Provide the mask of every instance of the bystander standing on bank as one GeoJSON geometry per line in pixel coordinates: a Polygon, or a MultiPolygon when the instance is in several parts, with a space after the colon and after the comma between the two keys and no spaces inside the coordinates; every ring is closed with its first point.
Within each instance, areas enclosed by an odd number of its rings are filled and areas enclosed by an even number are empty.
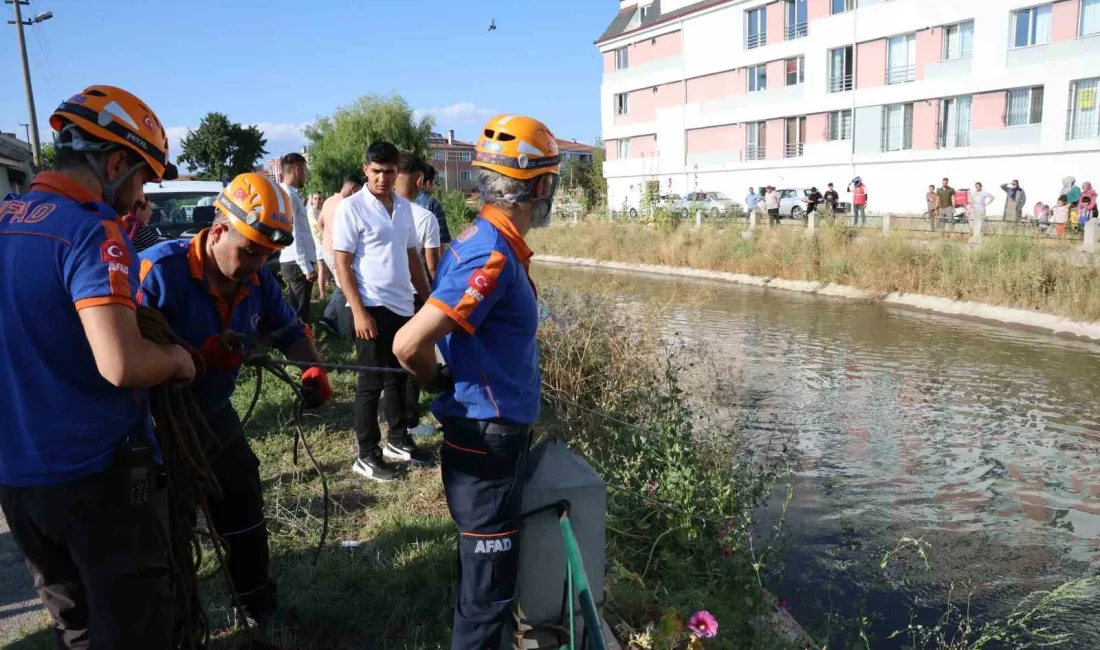
{"type": "Polygon", "coordinates": [[[821,202],[823,197],[816,187],[811,187],[810,193],[806,196],[804,200],[807,204],[807,216],[812,213],[817,217],[817,213],[818,207],[821,202]]]}
{"type": "Polygon", "coordinates": [[[956,190],[950,185],[949,179],[945,177],[942,180],[941,188],[936,189],[937,207],[939,219],[941,222],[948,219],[953,219],[955,215],[955,204],[954,202],[956,190]]]}
{"type": "Polygon", "coordinates": [[[968,193],[968,203],[972,233],[971,241],[974,242],[979,234],[982,230],[984,221],[987,214],[987,208],[995,199],[991,193],[984,191],[982,183],[976,182],[973,190],[968,193]]]}
{"type": "Polygon", "coordinates": [[[293,242],[282,251],[279,258],[281,273],[287,284],[290,304],[302,321],[308,323],[313,282],[317,279],[316,261],[317,257],[307,212],[300,196],[300,191],[308,178],[307,160],[299,153],[289,153],[281,159],[281,186],[287,193],[292,204],[289,210],[280,210],[280,212],[293,214],[293,242]]]}
{"type": "Polygon", "coordinates": [[[866,226],[866,206],[868,198],[867,193],[867,188],[859,176],[852,180],[848,187],[848,191],[853,194],[853,219],[852,223],[853,227],[859,227],[862,218],[862,224],[866,226]]]}
{"type": "Polygon", "coordinates": [[[1004,211],[1004,220],[1007,222],[1019,222],[1024,212],[1024,206],[1026,202],[1026,194],[1023,188],[1019,184],[1018,180],[1014,180],[1010,183],[1002,184],[1001,188],[1006,194],[1006,201],[1004,211]]]}
{"type": "Polygon", "coordinates": [[[926,215],[932,223],[934,230],[938,211],[938,199],[934,185],[929,185],[926,194],[926,215]]]}
{"type": "MultiPolygon", "coordinates": [[[[342,201],[336,211],[333,242],[337,274],[352,312],[357,361],[361,366],[401,369],[392,350],[396,332],[414,315],[414,293],[428,297],[430,291],[417,248],[417,240],[410,203],[393,192],[398,170],[399,151],[392,143],[380,141],[371,144],[366,153],[365,173],[367,181],[364,189],[342,201]]],[[[407,430],[404,377],[392,372],[361,371],[358,375],[354,408],[354,427],[359,446],[359,454],[352,471],[376,481],[393,481],[397,474],[383,458],[424,463],[429,458],[417,449],[407,430]],[[378,421],[379,399],[385,387],[384,409],[388,426],[387,443],[380,449],[381,433],[378,421]]]]}
{"type": "Polygon", "coordinates": [[[764,198],[764,202],[771,226],[780,224],[781,220],[779,211],[780,207],[780,198],[774,187],[768,185],[764,198]]]}
{"type": "Polygon", "coordinates": [[[827,183],[827,189],[823,196],[826,208],[826,216],[830,219],[834,219],[838,210],[839,202],[839,194],[835,189],[833,183],[827,183]]]}
{"type": "Polygon", "coordinates": [[[753,187],[750,187],[745,198],[746,208],[746,214],[750,213],[757,208],[756,207],[760,200],[760,198],[753,187]]]}
{"type": "Polygon", "coordinates": [[[433,166],[426,164],[420,188],[420,192],[415,201],[416,204],[429,210],[435,215],[438,225],[441,245],[445,246],[451,243],[452,239],[447,222],[445,211],[441,203],[434,196],[436,184],[437,172],[433,166]]]}
{"type": "Polygon", "coordinates": [[[334,290],[322,316],[317,323],[320,328],[335,336],[349,336],[351,331],[351,317],[347,307],[347,302],[340,285],[340,281],[335,269],[335,259],[333,251],[333,236],[336,211],[342,201],[360,190],[363,184],[361,178],[356,175],[350,175],[345,178],[341,190],[324,200],[318,219],[318,226],[321,233],[323,259],[331,271],[334,283],[334,290]]]}

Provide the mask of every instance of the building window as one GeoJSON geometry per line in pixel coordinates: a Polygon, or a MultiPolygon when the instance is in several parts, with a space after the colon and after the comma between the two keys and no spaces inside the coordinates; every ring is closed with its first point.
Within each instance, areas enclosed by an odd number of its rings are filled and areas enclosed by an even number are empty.
{"type": "Polygon", "coordinates": [[[916,81],[916,41],[914,33],[889,38],[887,44],[887,60],[886,83],[895,84],[916,81]]]}
{"type": "Polygon", "coordinates": [[[652,4],[647,4],[641,8],[640,15],[640,20],[644,22],[650,17],[652,10],[652,4]]]}
{"type": "Polygon", "coordinates": [[[1100,0],[1082,0],[1079,36],[1083,37],[1093,35],[1100,34],[1100,0]]]}
{"type": "Polygon", "coordinates": [[[1047,5],[1025,9],[1013,12],[1014,27],[1013,48],[1019,48],[1050,43],[1052,19],[1052,5],[1047,5]]]}
{"type": "Polygon", "coordinates": [[[459,171],[459,181],[473,181],[473,172],[470,170],[466,170],[464,171],[459,171]]]}
{"type": "Polygon", "coordinates": [[[852,137],[852,110],[841,110],[832,112],[828,114],[826,138],[830,141],[850,140],[852,137]]]}
{"type": "Polygon", "coordinates": [[[469,162],[473,160],[474,154],[472,151],[459,151],[457,154],[457,160],[461,162],[469,162]]]}
{"type": "Polygon", "coordinates": [[[615,94],[614,99],[615,103],[616,115],[629,115],[629,93],[621,93],[619,94],[615,94]]]}
{"type": "Polygon", "coordinates": [[[620,139],[616,141],[616,159],[621,160],[630,158],[630,139],[620,139]]]}
{"type": "Polygon", "coordinates": [[[434,151],[433,154],[433,160],[439,162],[444,162],[446,159],[446,153],[443,151],[434,151]]]}
{"type": "Polygon", "coordinates": [[[943,29],[942,61],[970,58],[972,55],[974,22],[972,21],[948,26],[943,29]]]}
{"type": "Polygon", "coordinates": [[[746,19],[747,23],[746,32],[746,49],[753,49],[767,44],[767,40],[766,11],[766,7],[760,7],[746,12],[746,19]]]}
{"type": "Polygon", "coordinates": [[[1100,78],[1085,79],[1071,83],[1069,117],[1067,135],[1067,139],[1073,140],[1080,139],[1090,139],[1100,137],[1100,111],[1097,104],[1097,95],[1100,90],[1100,78]]]}
{"type": "Polygon", "coordinates": [[[831,14],[837,14],[849,11],[854,10],[856,0],[831,0],[831,14]]]}
{"type": "Polygon", "coordinates": [[[625,46],[615,50],[616,70],[621,70],[629,68],[629,58],[628,56],[629,46],[625,46]]]}
{"type": "Polygon", "coordinates": [[[830,50],[828,54],[828,76],[827,89],[830,93],[850,91],[853,87],[854,59],[852,46],[846,46],[830,50]]]}
{"type": "Polygon", "coordinates": [[[754,122],[746,124],[746,160],[751,161],[766,159],[766,122],[754,122]]]}
{"type": "Polygon", "coordinates": [[[767,68],[766,64],[759,65],[748,67],[748,92],[756,92],[766,90],[767,86],[766,72],[767,68]]]}
{"type": "Polygon", "coordinates": [[[798,57],[785,60],[786,74],[786,86],[792,86],[804,83],[804,55],[798,57]]]}
{"type": "Polygon", "coordinates": [[[1040,124],[1042,120],[1044,90],[1042,86],[1028,88],[1014,89],[1007,91],[1006,103],[1005,126],[1022,126],[1040,124]]]}
{"type": "Polygon", "coordinates": [[[912,149],[912,135],[913,103],[889,105],[883,107],[883,121],[882,150],[886,152],[912,149]]]}
{"type": "Polygon", "coordinates": [[[939,144],[941,148],[969,147],[969,140],[971,116],[971,96],[964,96],[942,100],[940,109],[939,144]]]}
{"type": "Polygon", "coordinates": [[[785,121],[785,158],[791,158],[802,157],[804,145],[806,138],[806,116],[799,117],[787,118],[785,121]]]}
{"type": "Polygon", "coordinates": [[[786,0],[786,19],[785,40],[792,40],[806,37],[808,33],[807,25],[808,23],[807,4],[807,0],[786,0]]]}

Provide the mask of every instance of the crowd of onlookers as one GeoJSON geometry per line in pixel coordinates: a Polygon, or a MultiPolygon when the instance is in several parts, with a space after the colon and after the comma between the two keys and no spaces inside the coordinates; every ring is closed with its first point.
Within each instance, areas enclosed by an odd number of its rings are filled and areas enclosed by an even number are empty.
{"type": "MultiPolygon", "coordinates": [[[[760,188],[759,192],[751,186],[745,198],[745,207],[746,213],[756,212],[759,216],[767,216],[770,224],[775,225],[780,223],[781,198],[775,186],[768,185],[760,188]]],[[[829,182],[825,192],[821,193],[816,186],[812,187],[800,199],[800,203],[805,204],[804,212],[807,216],[812,213],[831,219],[840,211],[839,193],[834,189],[834,184],[829,182]]],[[[861,218],[866,223],[867,190],[861,179],[857,176],[848,186],[847,191],[853,194],[853,225],[858,225],[861,218]]]]}
{"type": "MultiPolygon", "coordinates": [[[[1074,177],[1070,176],[1063,179],[1063,184],[1055,205],[1051,206],[1041,201],[1035,203],[1030,218],[1026,213],[1027,194],[1016,179],[999,187],[1005,194],[1003,221],[1016,223],[1033,219],[1044,231],[1050,230],[1057,235],[1063,235],[1067,228],[1080,230],[1089,220],[1097,218],[1097,192],[1088,180],[1078,186],[1074,177]]],[[[974,188],[967,190],[957,190],[951,186],[948,178],[943,178],[940,188],[930,185],[926,197],[926,215],[932,221],[933,229],[939,228],[939,224],[967,220],[973,222],[986,217],[988,208],[996,199],[992,194],[984,190],[981,183],[975,183],[974,188]]]]}

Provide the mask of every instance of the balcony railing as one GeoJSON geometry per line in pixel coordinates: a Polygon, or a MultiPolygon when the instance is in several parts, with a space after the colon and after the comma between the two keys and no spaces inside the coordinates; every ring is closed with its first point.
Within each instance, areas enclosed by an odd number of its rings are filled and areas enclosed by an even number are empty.
{"type": "Polygon", "coordinates": [[[916,80],[916,65],[908,65],[889,68],[886,74],[886,80],[887,84],[895,84],[911,82],[916,80]]]}
{"type": "Polygon", "coordinates": [[[785,146],[785,158],[797,158],[803,156],[803,150],[804,146],[803,143],[787,143],[785,146]]]}
{"type": "Polygon", "coordinates": [[[766,45],[767,41],[766,31],[758,34],[751,34],[746,37],[745,45],[747,49],[754,49],[766,45]]]}
{"type": "Polygon", "coordinates": [[[748,145],[746,148],[745,157],[747,161],[751,161],[764,160],[766,157],[766,150],[764,145],[748,145]]]}
{"type": "Polygon", "coordinates": [[[849,75],[838,76],[829,78],[827,84],[827,91],[830,93],[834,93],[850,91],[853,89],[853,75],[849,74],[849,75]]]}
{"type": "Polygon", "coordinates": [[[808,33],[808,26],[806,22],[804,22],[786,26],[785,33],[785,40],[793,40],[807,37],[808,33]]]}

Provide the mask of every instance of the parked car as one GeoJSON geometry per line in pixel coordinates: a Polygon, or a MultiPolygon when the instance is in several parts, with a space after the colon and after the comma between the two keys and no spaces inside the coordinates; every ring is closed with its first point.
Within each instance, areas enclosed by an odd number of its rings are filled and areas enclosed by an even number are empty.
{"type": "MultiPolygon", "coordinates": [[[[214,200],[224,187],[221,182],[196,181],[165,181],[160,183],[150,183],[145,185],[144,192],[152,208],[152,215],[148,224],[156,229],[161,240],[193,237],[200,230],[210,225],[205,217],[196,223],[195,207],[212,205],[214,200]]],[[[199,211],[200,215],[208,215],[209,211],[199,211]]]]}
{"type": "Polygon", "coordinates": [[[729,214],[743,211],[741,204],[723,193],[719,192],[703,192],[689,193],[681,203],[688,213],[693,213],[697,210],[702,210],[705,216],[717,217],[723,214],[729,214]]]}

